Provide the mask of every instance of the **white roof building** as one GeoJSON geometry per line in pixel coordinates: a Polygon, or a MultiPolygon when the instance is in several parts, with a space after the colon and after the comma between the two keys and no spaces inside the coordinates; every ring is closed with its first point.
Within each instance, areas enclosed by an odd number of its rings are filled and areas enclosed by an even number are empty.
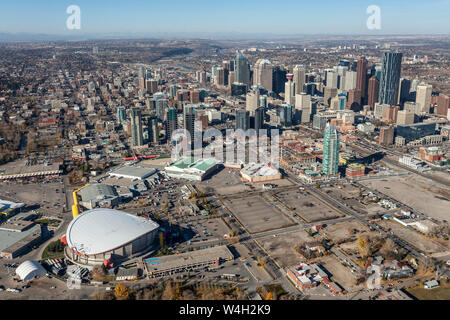
{"type": "Polygon", "coordinates": [[[273,180],[277,180],[282,178],[281,174],[278,169],[274,168],[270,164],[258,163],[251,163],[244,167],[240,172],[243,179],[252,182],[261,182],[273,180]]]}
{"type": "Polygon", "coordinates": [[[38,277],[46,274],[47,273],[45,269],[36,261],[27,260],[18,266],[15,272],[21,279],[25,282],[32,280],[36,277],[38,277]]]}
{"type": "Polygon", "coordinates": [[[94,209],[82,213],[73,220],[69,225],[66,234],[67,243],[70,248],[85,255],[95,255],[111,251],[121,247],[159,228],[158,224],[152,221],[129,214],[125,212],[111,209],[94,209]]]}

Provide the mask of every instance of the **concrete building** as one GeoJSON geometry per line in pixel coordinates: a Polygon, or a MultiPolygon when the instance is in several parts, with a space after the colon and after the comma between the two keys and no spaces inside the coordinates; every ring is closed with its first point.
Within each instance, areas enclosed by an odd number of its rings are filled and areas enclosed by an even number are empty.
{"type": "Polygon", "coordinates": [[[412,112],[408,112],[407,110],[402,110],[397,112],[397,124],[400,125],[409,125],[414,124],[415,116],[416,115],[412,112]]]}
{"type": "Polygon", "coordinates": [[[395,130],[394,127],[390,126],[392,127],[384,127],[380,128],[379,142],[380,144],[388,146],[388,145],[392,145],[394,141],[394,134],[395,130]]]}
{"type": "Polygon", "coordinates": [[[233,255],[226,246],[217,246],[205,249],[192,251],[180,254],[149,258],[144,260],[144,265],[149,278],[158,278],[166,276],[171,276],[178,273],[197,270],[201,268],[216,268],[223,262],[230,261],[234,259],[233,255]]]}
{"type": "Polygon", "coordinates": [[[301,116],[299,120],[300,120],[301,123],[307,123],[311,122],[312,108],[311,96],[306,94],[307,93],[303,93],[299,94],[295,94],[295,108],[296,112],[300,112],[301,116]]]}
{"type": "Polygon", "coordinates": [[[293,69],[293,74],[294,78],[293,79],[295,86],[295,94],[300,94],[304,92],[305,78],[305,67],[302,65],[296,65],[293,69]]]}
{"type": "Polygon", "coordinates": [[[421,112],[425,113],[429,113],[430,111],[431,101],[432,89],[432,85],[422,84],[421,84],[417,86],[416,99],[416,104],[420,106],[420,108],[421,112]]]}

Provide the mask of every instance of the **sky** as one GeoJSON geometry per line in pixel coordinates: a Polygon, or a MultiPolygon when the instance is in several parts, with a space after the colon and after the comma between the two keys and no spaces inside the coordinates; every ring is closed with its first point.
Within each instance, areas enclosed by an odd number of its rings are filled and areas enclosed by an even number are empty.
{"type": "Polygon", "coordinates": [[[450,0],[227,0],[101,0],[23,0],[7,1],[3,0],[0,9],[0,33],[21,33],[70,35],[91,34],[110,34],[114,33],[129,34],[137,33],[181,35],[186,34],[269,34],[278,35],[334,34],[450,34],[450,0]],[[66,21],[69,16],[65,11],[69,5],[78,5],[81,10],[81,30],[67,30],[66,21]],[[381,30],[369,30],[365,24],[369,16],[365,11],[369,5],[379,5],[381,17],[381,30]]]}

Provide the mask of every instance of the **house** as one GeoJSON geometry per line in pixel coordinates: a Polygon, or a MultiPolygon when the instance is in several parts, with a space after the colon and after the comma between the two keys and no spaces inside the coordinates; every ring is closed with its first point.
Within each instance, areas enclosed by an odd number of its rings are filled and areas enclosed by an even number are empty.
{"type": "Polygon", "coordinates": [[[305,247],[307,250],[314,251],[321,253],[324,253],[325,251],[325,249],[320,242],[316,241],[310,241],[312,242],[307,242],[305,243],[305,247]]]}

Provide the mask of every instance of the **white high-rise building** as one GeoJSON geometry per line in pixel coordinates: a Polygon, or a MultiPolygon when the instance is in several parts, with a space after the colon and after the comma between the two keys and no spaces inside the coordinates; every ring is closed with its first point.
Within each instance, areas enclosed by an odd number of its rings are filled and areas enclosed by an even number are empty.
{"type": "Polygon", "coordinates": [[[348,91],[354,89],[356,89],[357,79],[357,72],[351,71],[347,71],[344,78],[344,87],[343,85],[344,90],[348,91]]]}
{"type": "Polygon", "coordinates": [[[338,74],[332,70],[330,70],[328,71],[327,72],[326,87],[331,88],[338,88],[338,74]]]}
{"type": "Polygon", "coordinates": [[[420,105],[420,109],[422,112],[429,113],[430,111],[431,100],[432,90],[432,85],[428,85],[423,83],[417,86],[416,97],[416,104],[420,105]]]}
{"type": "Polygon", "coordinates": [[[261,86],[265,89],[269,91],[273,91],[273,66],[269,60],[265,59],[259,59],[256,63],[254,69],[254,71],[253,84],[261,86]]]}
{"type": "Polygon", "coordinates": [[[293,70],[293,72],[294,78],[293,78],[295,85],[295,93],[298,94],[302,93],[304,89],[305,81],[305,67],[302,65],[296,65],[293,70]]]}
{"type": "Polygon", "coordinates": [[[260,96],[259,90],[255,90],[257,91],[254,91],[247,93],[246,98],[246,111],[249,111],[251,116],[252,115],[253,115],[255,111],[259,106],[260,96]]]}
{"type": "Polygon", "coordinates": [[[306,123],[310,122],[311,118],[312,108],[311,96],[305,93],[300,93],[302,94],[296,94],[295,97],[295,109],[301,111],[301,123],[306,123]]]}

